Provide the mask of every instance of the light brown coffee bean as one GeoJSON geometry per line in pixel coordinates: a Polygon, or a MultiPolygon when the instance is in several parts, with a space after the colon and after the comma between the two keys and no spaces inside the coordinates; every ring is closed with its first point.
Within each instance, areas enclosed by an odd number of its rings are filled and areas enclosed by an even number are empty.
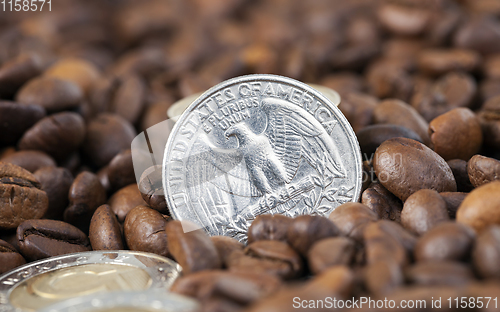
{"type": "Polygon", "coordinates": [[[0,230],[7,230],[14,229],[25,220],[32,219],[39,219],[44,215],[48,207],[48,198],[46,193],[42,190],[39,182],[31,173],[24,169],[9,163],[0,162],[0,230]]]}
{"type": "Polygon", "coordinates": [[[149,208],[145,206],[137,206],[129,212],[124,223],[124,234],[125,240],[130,250],[150,252],[166,257],[170,255],[169,249],[170,247],[167,241],[167,234],[165,229],[168,219],[155,210],[149,208]]]}
{"type": "Polygon", "coordinates": [[[74,58],[66,58],[68,59],[63,59],[57,62],[47,69],[43,74],[48,77],[53,77],[65,80],[69,80],[79,86],[84,93],[87,93],[90,89],[94,81],[99,78],[100,74],[99,70],[91,63],[82,59],[74,58]]]}
{"type": "Polygon", "coordinates": [[[420,52],[418,58],[418,65],[420,70],[429,75],[439,76],[454,70],[461,71],[471,72],[477,69],[481,63],[481,58],[480,54],[473,50],[461,49],[427,49],[420,52]]]}
{"type": "Polygon", "coordinates": [[[446,203],[439,193],[433,190],[428,189],[424,189],[416,192],[409,197],[404,204],[401,216],[401,222],[404,227],[410,231],[418,235],[422,235],[442,222],[449,220],[449,217],[446,203]]]}
{"type": "Polygon", "coordinates": [[[365,287],[372,293],[378,295],[382,295],[390,293],[396,289],[400,286],[404,284],[404,276],[401,267],[391,261],[380,261],[371,264],[365,267],[364,276],[365,287]]]}
{"type": "Polygon", "coordinates": [[[456,192],[456,183],[452,171],[442,157],[424,145],[416,141],[404,138],[394,138],[383,143],[377,150],[374,157],[373,165],[378,178],[382,185],[404,202],[412,194],[421,189],[431,189],[441,192],[456,192]]]}
{"type": "Polygon", "coordinates": [[[34,172],[34,176],[40,183],[41,189],[45,191],[48,197],[49,204],[46,212],[42,218],[62,220],[64,211],[67,207],[69,202],[68,198],[68,194],[74,178],[68,169],[56,167],[44,167],[34,172]]]}
{"type": "Polygon", "coordinates": [[[355,240],[345,237],[333,237],[320,240],[313,244],[313,245],[308,252],[307,258],[310,271],[314,274],[318,274],[330,267],[338,265],[344,265],[348,266],[352,263],[356,250],[355,240]]]}
{"type": "Polygon", "coordinates": [[[23,168],[33,173],[42,168],[47,167],[56,167],[56,163],[54,159],[50,156],[43,152],[34,150],[23,150],[16,152],[12,153],[0,159],[3,162],[10,163],[23,168]]]}
{"type": "Polygon", "coordinates": [[[146,94],[146,87],[144,82],[138,75],[129,75],[119,78],[119,85],[114,93],[110,108],[110,111],[115,113],[131,123],[135,125],[142,112],[144,107],[146,94]]]}
{"type": "Polygon", "coordinates": [[[433,119],[429,125],[429,133],[433,146],[434,151],[446,160],[457,159],[467,160],[479,151],[482,145],[483,139],[481,125],[473,112],[467,108],[456,108],[448,112],[433,119]]]}
{"type": "Polygon", "coordinates": [[[146,204],[143,199],[138,189],[137,184],[133,183],[119,190],[109,199],[108,203],[113,211],[116,215],[119,222],[123,223],[127,215],[131,210],[137,206],[146,204]]]}
{"type": "Polygon", "coordinates": [[[364,229],[369,223],[378,219],[377,214],[368,207],[359,203],[345,203],[336,208],[328,217],[337,227],[339,230],[341,235],[350,237],[356,240],[361,241],[364,229]]]}
{"type": "Polygon", "coordinates": [[[185,274],[188,274],[204,270],[215,269],[219,269],[222,264],[215,246],[213,243],[203,230],[198,229],[194,230],[196,226],[188,221],[179,221],[175,220],[167,223],[166,230],[167,239],[170,252],[173,257],[182,267],[185,274]]]}
{"type": "Polygon", "coordinates": [[[481,277],[488,279],[489,278],[500,278],[500,266],[498,266],[500,259],[500,225],[492,225],[484,230],[477,238],[473,248],[472,257],[474,267],[481,277]]]}
{"type": "Polygon", "coordinates": [[[478,187],[480,186],[496,180],[500,180],[500,162],[498,160],[480,155],[475,155],[468,161],[467,166],[467,170],[468,176],[471,182],[474,187],[478,187]]]}
{"type": "Polygon", "coordinates": [[[498,207],[500,204],[500,199],[498,195],[500,192],[500,181],[493,181],[477,188],[466,196],[459,208],[456,217],[457,221],[473,227],[478,232],[480,232],[489,226],[495,224],[500,224],[500,211],[498,207]]]}
{"type": "Polygon", "coordinates": [[[377,12],[378,18],[382,25],[394,34],[410,36],[418,35],[423,33],[430,22],[432,12],[425,8],[413,8],[402,5],[392,4],[385,4],[380,6],[377,12]]]}
{"type": "Polygon", "coordinates": [[[101,205],[95,212],[90,222],[89,235],[89,239],[93,250],[120,250],[124,249],[124,245],[120,226],[116,216],[108,205],[101,205]]]}
{"type": "Polygon", "coordinates": [[[333,222],[327,218],[315,215],[303,215],[295,218],[288,227],[287,234],[287,240],[289,244],[303,256],[307,256],[307,252],[314,243],[319,240],[328,237],[336,236],[339,234],[339,230],[333,222]]]}
{"type": "Polygon", "coordinates": [[[383,262],[388,261],[393,263],[398,266],[403,267],[409,263],[409,253],[401,242],[397,238],[381,228],[382,224],[372,223],[365,228],[363,233],[366,257],[366,263],[369,265],[382,261],[383,262]]]}
{"type": "Polygon", "coordinates": [[[452,286],[465,285],[471,282],[474,278],[473,273],[469,266],[462,263],[449,261],[429,261],[427,262],[420,262],[408,268],[405,272],[406,279],[411,283],[430,286],[439,285],[448,285],[452,286]]]}
{"type": "Polygon", "coordinates": [[[372,185],[362,193],[362,203],[376,213],[379,219],[383,219],[395,221],[400,223],[401,219],[401,212],[403,205],[401,201],[395,196],[386,189],[382,184],[378,183],[372,183],[372,185]]]}
{"type": "Polygon", "coordinates": [[[243,243],[242,243],[235,239],[231,237],[225,236],[211,236],[210,238],[217,250],[223,267],[227,268],[231,254],[235,251],[243,251],[244,247],[243,243]]]}
{"type": "Polygon", "coordinates": [[[274,215],[267,214],[263,214],[256,217],[250,226],[248,230],[248,243],[260,240],[270,240],[287,241],[287,232],[289,227],[293,221],[293,219],[289,217],[282,215],[278,214],[274,215]]]}
{"type": "MultiPolygon", "coordinates": [[[[413,88],[414,81],[408,72],[408,62],[405,60],[400,60],[389,58],[383,58],[371,63],[366,70],[366,80],[371,94],[381,99],[389,98],[394,99],[398,99],[404,101],[409,101],[413,88]]],[[[420,135],[416,130],[415,132],[420,135]]]]}

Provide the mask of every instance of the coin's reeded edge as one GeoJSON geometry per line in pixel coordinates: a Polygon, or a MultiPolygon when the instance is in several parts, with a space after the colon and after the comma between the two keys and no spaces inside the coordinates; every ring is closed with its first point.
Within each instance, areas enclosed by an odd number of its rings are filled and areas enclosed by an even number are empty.
{"type": "Polygon", "coordinates": [[[165,264],[172,271],[177,272],[177,277],[182,271],[182,267],[171,259],[147,252],[122,250],[102,251],[96,251],[82,252],[62,255],[36,261],[23,265],[0,276],[0,312],[10,312],[25,311],[11,305],[9,299],[12,292],[19,284],[28,279],[45,273],[80,265],[91,264],[111,264],[133,266],[143,269],[148,273],[153,282],[149,289],[157,288],[166,284],[171,285],[173,281],[168,281],[162,274],[167,275],[172,274],[165,268],[165,264]],[[157,259],[160,263],[156,266],[152,267],[145,266],[142,262],[136,263],[132,263],[126,259],[120,259],[120,255],[134,256],[138,256],[157,259]],[[159,275],[154,275],[149,269],[157,267],[159,275]],[[114,254],[119,256],[114,259],[106,258],[102,256],[114,254]]]}
{"type": "Polygon", "coordinates": [[[357,202],[361,196],[362,178],[362,158],[359,143],[352,127],[340,109],[336,106],[325,96],[319,91],[304,83],[294,79],[279,75],[265,74],[253,74],[236,77],[222,82],[212,87],[203,93],[193,102],[189,106],[178,119],[170,133],[165,149],[163,159],[162,182],[165,197],[170,214],[174,219],[182,221],[172,207],[174,207],[166,185],[166,175],[167,167],[165,164],[167,157],[167,153],[170,149],[174,141],[175,135],[187,117],[198,105],[212,94],[221,89],[240,83],[252,81],[265,81],[289,84],[293,86],[298,86],[308,92],[313,94],[332,109],[340,120],[343,128],[347,133],[355,154],[357,170],[357,174],[355,191],[352,202],[357,202]]]}

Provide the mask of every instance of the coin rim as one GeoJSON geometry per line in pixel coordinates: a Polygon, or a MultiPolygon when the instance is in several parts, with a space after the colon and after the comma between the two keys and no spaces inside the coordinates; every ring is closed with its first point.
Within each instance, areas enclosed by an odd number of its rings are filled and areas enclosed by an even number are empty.
{"type": "MultiPolygon", "coordinates": [[[[357,173],[355,191],[351,202],[358,202],[361,194],[362,184],[362,158],[360,146],[354,131],[347,119],[337,106],[319,91],[305,83],[285,76],[269,74],[253,74],[236,77],[226,80],[210,88],[204,92],[194,101],[189,105],[179,118],[170,133],[165,148],[163,158],[162,179],[162,183],[168,210],[173,219],[182,221],[174,210],[174,206],[166,186],[166,174],[167,168],[166,164],[168,152],[171,148],[177,133],[187,117],[201,102],[207,99],[212,94],[226,87],[240,83],[252,81],[267,81],[295,85],[305,90],[316,97],[333,110],[347,133],[349,140],[354,151],[354,155],[357,160],[357,173]]],[[[201,224],[196,225],[203,228],[201,224]]]]}

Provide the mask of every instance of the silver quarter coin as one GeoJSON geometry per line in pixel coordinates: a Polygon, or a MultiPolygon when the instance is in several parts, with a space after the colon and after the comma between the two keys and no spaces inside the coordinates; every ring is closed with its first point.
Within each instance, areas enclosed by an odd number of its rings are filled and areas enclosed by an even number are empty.
{"type": "Polygon", "coordinates": [[[177,263],[167,258],[150,253],[130,251],[92,251],[58,256],[30,263],[0,276],[0,311],[34,311],[63,300],[70,298],[100,293],[105,293],[115,291],[141,291],[157,289],[167,290],[180,274],[181,268],[177,263]]]}
{"type": "Polygon", "coordinates": [[[144,292],[117,292],[87,296],[69,299],[55,304],[40,310],[37,312],[193,312],[198,310],[199,304],[194,300],[190,298],[176,294],[170,293],[163,291],[146,291],[144,292]]]}
{"type": "Polygon", "coordinates": [[[286,77],[271,75],[249,75],[228,80],[212,88],[196,99],[182,115],[172,131],[165,149],[163,171],[163,185],[168,206],[174,219],[189,220],[212,235],[226,235],[245,242],[247,229],[256,216],[267,213],[282,214],[292,217],[307,214],[327,215],[341,204],[359,199],[362,181],[362,159],[357,139],[350,125],[338,108],[321,93],[305,84],[286,77]]]}

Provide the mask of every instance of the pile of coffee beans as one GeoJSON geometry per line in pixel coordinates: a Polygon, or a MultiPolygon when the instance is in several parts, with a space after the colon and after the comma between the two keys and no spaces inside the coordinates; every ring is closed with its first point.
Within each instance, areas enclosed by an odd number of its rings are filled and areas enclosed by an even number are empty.
{"type": "MultiPolygon", "coordinates": [[[[500,2],[495,0],[305,0],[182,0],[66,0],[52,3],[52,12],[0,12],[0,274],[31,261],[78,251],[125,249],[147,251],[175,259],[184,268],[184,276],[176,282],[172,290],[200,299],[203,311],[292,311],[297,298],[316,301],[327,297],[405,300],[424,299],[429,310],[432,298],[499,297],[500,286],[500,2]],[[167,118],[166,109],[178,99],[200,92],[228,78],[251,73],[273,73],[333,88],[343,97],[340,107],[358,136],[364,160],[364,185],[360,202],[341,205],[329,216],[259,216],[250,227],[246,246],[229,237],[209,237],[201,231],[184,233],[180,223],[170,219],[164,198],[154,190],[161,189],[161,177],[153,167],[136,182],[130,148],[135,135],[167,118]]],[[[496,310],[492,304],[480,311],[496,310]]]]}

